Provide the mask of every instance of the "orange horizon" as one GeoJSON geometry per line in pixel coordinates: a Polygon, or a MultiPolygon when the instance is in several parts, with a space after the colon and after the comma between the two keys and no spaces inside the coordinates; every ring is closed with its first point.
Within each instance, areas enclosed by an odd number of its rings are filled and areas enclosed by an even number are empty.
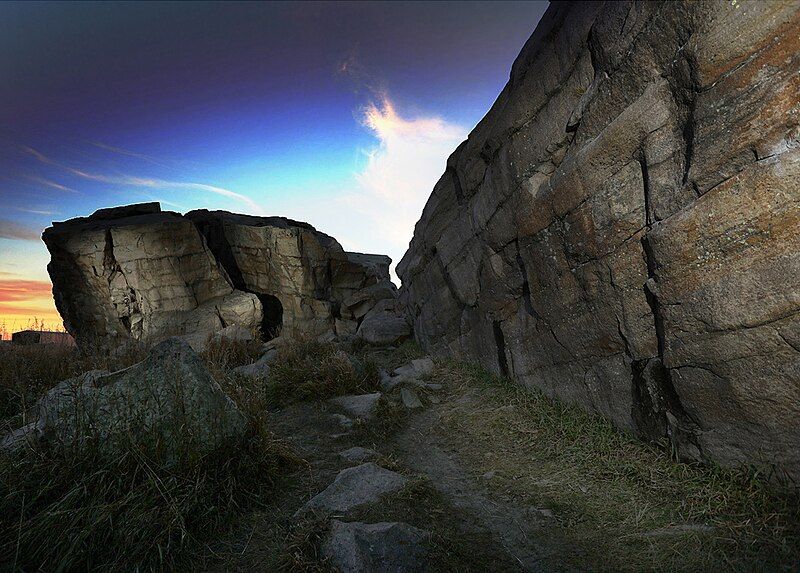
{"type": "Polygon", "coordinates": [[[8,339],[13,332],[29,329],[64,331],[62,318],[56,309],[52,294],[52,284],[48,281],[17,279],[0,279],[0,339],[8,339]]]}

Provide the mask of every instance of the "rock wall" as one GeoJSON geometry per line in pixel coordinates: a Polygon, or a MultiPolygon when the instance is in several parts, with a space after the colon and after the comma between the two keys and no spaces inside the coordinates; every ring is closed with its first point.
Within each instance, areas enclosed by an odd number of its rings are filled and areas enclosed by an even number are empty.
{"type": "Polygon", "coordinates": [[[452,155],[418,222],[410,248],[398,266],[402,294],[420,344],[436,354],[463,357],[611,419],[616,425],[650,439],[670,438],[683,455],[733,465],[742,463],[772,466],[794,478],[800,474],[800,225],[800,2],[643,2],[553,3],[512,67],[510,80],[485,118],[452,155]]]}
{"type": "Polygon", "coordinates": [[[355,334],[363,315],[381,298],[398,296],[388,277],[389,257],[348,253],[333,239],[309,225],[277,217],[261,218],[222,212],[195,211],[185,215],[161,211],[158,202],[99,210],[89,217],[57,223],[45,230],[43,238],[52,256],[48,267],[56,303],[68,330],[80,344],[114,345],[129,338],[151,343],[174,335],[209,335],[234,324],[261,329],[267,338],[281,333],[317,335],[355,334]],[[365,309],[351,309],[346,302],[356,296],[365,309]]]}

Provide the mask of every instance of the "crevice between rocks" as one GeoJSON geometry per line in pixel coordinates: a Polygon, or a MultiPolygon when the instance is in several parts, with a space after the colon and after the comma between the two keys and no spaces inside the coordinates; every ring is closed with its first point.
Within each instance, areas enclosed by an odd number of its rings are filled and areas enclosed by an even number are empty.
{"type": "Polygon", "coordinates": [[[639,434],[647,439],[658,440],[668,437],[676,451],[687,451],[686,445],[690,445],[690,449],[701,452],[695,436],[698,426],[685,410],[675,389],[670,368],[665,365],[666,337],[663,313],[658,294],[657,282],[658,262],[649,234],[653,226],[651,189],[646,155],[641,151],[638,157],[642,172],[642,185],[646,215],[646,231],[641,240],[643,255],[648,277],[643,287],[645,298],[652,314],[657,346],[657,356],[642,358],[633,356],[626,337],[619,322],[618,326],[630,363],[632,382],[632,407],[631,416],[639,434]]]}
{"type": "Polygon", "coordinates": [[[506,347],[504,334],[502,330],[501,323],[498,321],[493,321],[493,330],[497,353],[498,363],[500,373],[504,376],[509,376],[509,371],[506,353],[506,347]]]}

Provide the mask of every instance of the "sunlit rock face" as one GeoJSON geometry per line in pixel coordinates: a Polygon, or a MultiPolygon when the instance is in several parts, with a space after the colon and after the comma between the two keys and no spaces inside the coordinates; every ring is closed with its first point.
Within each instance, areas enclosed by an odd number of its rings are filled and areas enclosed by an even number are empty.
{"type": "Polygon", "coordinates": [[[381,283],[393,291],[396,299],[396,288],[389,282],[389,256],[346,253],[337,241],[308,224],[279,217],[255,217],[220,211],[196,210],[185,215],[203,234],[211,250],[227,272],[235,288],[256,294],[264,306],[264,329],[268,336],[280,329],[285,334],[355,334],[361,317],[342,304],[358,293],[363,294],[370,309],[378,298],[369,288],[381,283]]]}
{"type": "Polygon", "coordinates": [[[451,157],[417,224],[413,241],[397,269],[403,284],[401,293],[420,344],[436,354],[463,357],[611,419],[618,426],[652,439],[669,438],[685,456],[733,465],[755,463],[800,477],[800,238],[800,6],[797,2],[579,2],[553,3],[514,64],[509,82],[487,115],[451,157]]]}
{"type": "Polygon", "coordinates": [[[55,300],[66,326],[81,344],[112,346],[128,339],[152,342],[176,335],[210,335],[233,324],[260,331],[268,338],[282,334],[356,334],[361,317],[341,302],[361,293],[367,311],[381,298],[366,288],[383,283],[397,295],[388,278],[389,257],[346,253],[334,239],[305,224],[277,217],[263,218],[220,212],[196,211],[186,215],[161,211],[158,202],[101,210],[88,217],[53,224],[42,236],[52,256],[48,269],[53,283],[55,300]]]}

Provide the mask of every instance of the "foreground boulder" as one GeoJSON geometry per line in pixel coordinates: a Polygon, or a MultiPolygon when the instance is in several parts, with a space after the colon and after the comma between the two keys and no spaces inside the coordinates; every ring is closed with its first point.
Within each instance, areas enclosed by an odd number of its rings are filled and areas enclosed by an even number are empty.
{"type": "Polygon", "coordinates": [[[175,335],[186,335],[198,349],[215,333],[232,327],[260,331],[267,340],[282,333],[289,335],[354,335],[365,315],[380,301],[397,298],[397,290],[389,279],[389,257],[345,252],[336,240],[307,224],[279,217],[255,217],[219,211],[193,211],[185,215],[162,211],[158,202],[98,210],[92,216],[55,223],[42,236],[52,256],[48,269],[52,281],[55,301],[66,327],[80,345],[115,346],[130,339],[151,343],[175,335]]]}
{"type": "Polygon", "coordinates": [[[6,437],[3,442],[4,447],[15,447],[31,441],[43,441],[53,447],[78,446],[87,441],[111,454],[128,444],[132,444],[167,460],[174,460],[184,452],[203,454],[214,450],[233,438],[243,435],[247,424],[244,417],[211,376],[200,359],[185,341],[173,337],[156,346],[143,362],[114,373],[92,371],[58,384],[38,402],[35,421],[6,437]]]}
{"type": "Polygon", "coordinates": [[[426,542],[431,538],[429,533],[404,523],[386,522],[369,524],[358,522],[343,522],[335,520],[331,522],[330,533],[322,548],[323,554],[335,566],[344,573],[408,573],[421,572],[427,569],[426,557],[428,553],[426,542]]]}
{"type": "Polygon", "coordinates": [[[683,455],[728,464],[770,465],[800,478],[800,165],[800,11],[796,2],[690,2],[553,3],[512,67],[510,80],[487,115],[451,157],[422,214],[409,249],[397,269],[417,339],[430,353],[464,358],[609,418],[618,426],[648,438],[670,438],[683,455]]]}

